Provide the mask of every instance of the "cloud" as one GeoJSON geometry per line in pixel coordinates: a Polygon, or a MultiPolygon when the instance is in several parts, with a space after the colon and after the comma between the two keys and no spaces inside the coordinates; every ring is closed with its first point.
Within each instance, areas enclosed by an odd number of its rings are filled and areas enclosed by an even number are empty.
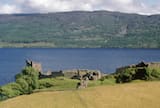
{"type": "Polygon", "coordinates": [[[149,14],[155,14],[160,13],[160,7],[159,9],[160,2],[155,5],[154,4],[150,4],[150,5],[145,2],[145,0],[13,0],[13,1],[11,4],[1,3],[0,8],[0,13],[21,13],[19,12],[26,13],[37,13],[56,12],[65,11],[84,10],[92,11],[95,10],[103,10],[118,11],[130,13],[149,14]]]}
{"type": "Polygon", "coordinates": [[[4,4],[0,4],[0,13],[3,14],[17,13],[21,13],[20,8],[19,10],[16,6],[7,4],[3,5],[4,4]]]}
{"type": "Polygon", "coordinates": [[[87,2],[84,0],[26,0],[20,1],[22,0],[16,0],[16,3],[22,6],[23,4],[23,7],[26,7],[21,9],[26,11],[24,12],[30,12],[30,9],[32,9],[32,12],[51,12],[66,11],[81,10],[93,10],[92,5],[92,3],[88,2],[90,1],[94,1],[96,0],[91,0],[87,1],[87,2]]]}

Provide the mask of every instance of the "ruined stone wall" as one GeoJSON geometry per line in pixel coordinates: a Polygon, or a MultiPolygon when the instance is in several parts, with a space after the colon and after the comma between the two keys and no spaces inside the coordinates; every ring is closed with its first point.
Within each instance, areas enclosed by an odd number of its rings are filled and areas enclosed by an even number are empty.
{"type": "Polygon", "coordinates": [[[92,76],[93,78],[93,80],[97,80],[101,78],[102,76],[100,71],[99,70],[95,70],[81,69],[76,69],[72,70],[64,70],[63,73],[65,77],[70,78],[79,79],[81,77],[85,77],[92,76]]]}
{"type": "Polygon", "coordinates": [[[160,62],[150,62],[152,63],[148,63],[148,67],[153,68],[160,68],[160,62]]]}
{"type": "Polygon", "coordinates": [[[30,66],[40,72],[42,72],[42,68],[41,63],[34,62],[30,60],[26,60],[26,66],[30,66]]]}
{"type": "Polygon", "coordinates": [[[64,73],[61,71],[57,72],[52,72],[52,77],[55,77],[64,76],[64,73]]]}
{"type": "Polygon", "coordinates": [[[33,62],[32,65],[33,68],[40,72],[42,72],[42,67],[40,63],[37,63],[33,62]]]}
{"type": "Polygon", "coordinates": [[[63,76],[67,78],[80,79],[81,77],[84,78],[88,77],[90,80],[97,80],[101,78],[102,76],[101,72],[98,70],[93,70],[83,69],[79,69],[67,70],[54,72],[48,71],[50,72],[44,73],[42,71],[42,67],[40,63],[34,62],[30,60],[26,60],[26,66],[30,66],[34,68],[35,69],[40,72],[40,76],[38,77],[43,78],[50,78],[54,77],[63,76]]]}

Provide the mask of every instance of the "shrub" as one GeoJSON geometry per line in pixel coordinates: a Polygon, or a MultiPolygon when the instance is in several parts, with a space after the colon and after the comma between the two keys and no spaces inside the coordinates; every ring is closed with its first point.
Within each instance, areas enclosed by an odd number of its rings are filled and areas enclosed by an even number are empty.
{"type": "Polygon", "coordinates": [[[102,85],[105,79],[105,77],[101,77],[100,79],[102,85]]]}
{"type": "Polygon", "coordinates": [[[160,71],[155,69],[153,69],[151,75],[153,77],[157,79],[160,79],[160,71]]]}
{"type": "Polygon", "coordinates": [[[54,85],[52,80],[40,80],[39,83],[39,88],[41,89],[53,87],[54,85]]]}
{"type": "Polygon", "coordinates": [[[10,83],[6,85],[1,87],[0,90],[1,91],[0,95],[4,97],[2,98],[6,97],[4,98],[9,98],[17,96],[22,94],[21,90],[22,92],[22,90],[21,86],[19,84],[15,83],[10,83]]]}
{"type": "Polygon", "coordinates": [[[116,74],[118,75],[114,75],[116,76],[116,82],[119,83],[129,82],[133,80],[135,76],[136,70],[135,68],[126,68],[128,69],[125,69],[121,72],[116,74]]]}
{"type": "Polygon", "coordinates": [[[143,67],[137,67],[133,68],[127,68],[120,72],[118,72],[115,74],[116,82],[119,83],[131,82],[133,80],[147,80],[145,81],[150,80],[160,80],[160,70],[159,68],[143,67]]]}

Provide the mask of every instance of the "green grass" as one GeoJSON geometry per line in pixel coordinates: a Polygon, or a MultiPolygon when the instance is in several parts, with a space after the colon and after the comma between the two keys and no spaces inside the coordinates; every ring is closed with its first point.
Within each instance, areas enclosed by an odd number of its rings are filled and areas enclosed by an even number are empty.
{"type": "MultiPolygon", "coordinates": [[[[80,82],[79,80],[64,78],[66,77],[59,77],[55,78],[48,78],[39,80],[40,84],[40,89],[34,91],[34,92],[47,91],[58,91],[71,90],[75,90],[78,82],[80,82]],[[52,85],[53,86],[49,88],[45,88],[42,86],[41,85],[45,83],[51,83],[52,85]]],[[[98,80],[96,81],[89,81],[88,83],[88,87],[91,87],[103,85],[111,85],[115,84],[115,79],[109,78],[111,79],[106,79],[102,82],[98,80]]]]}
{"type": "Polygon", "coordinates": [[[102,83],[100,80],[94,81],[89,81],[89,82],[88,86],[91,87],[103,85],[115,85],[116,84],[116,80],[113,78],[107,78],[109,79],[105,79],[102,83]]]}
{"type": "Polygon", "coordinates": [[[48,78],[39,80],[40,84],[40,88],[42,89],[35,90],[35,92],[39,91],[43,91],[58,90],[70,90],[75,89],[77,84],[79,81],[80,80],[75,80],[66,78],[64,77],[58,77],[56,78],[48,78]],[[49,88],[45,88],[41,87],[42,82],[43,83],[47,83],[47,82],[51,83],[53,86],[49,88]]]}

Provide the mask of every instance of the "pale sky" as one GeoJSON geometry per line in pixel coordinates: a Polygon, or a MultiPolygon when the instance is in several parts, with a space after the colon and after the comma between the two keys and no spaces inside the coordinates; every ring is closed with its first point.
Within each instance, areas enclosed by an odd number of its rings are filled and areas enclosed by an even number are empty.
{"type": "Polygon", "coordinates": [[[150,15],[151,14],[160,14],[160,0],[0,0],[0,14],[7,13],[7,14],[14,13],[42,13],[55,12],[74,11],[80,10],[85,11],[103,10],[114,11],[118,11],[128,13],[134,13],[150,15]]]}

